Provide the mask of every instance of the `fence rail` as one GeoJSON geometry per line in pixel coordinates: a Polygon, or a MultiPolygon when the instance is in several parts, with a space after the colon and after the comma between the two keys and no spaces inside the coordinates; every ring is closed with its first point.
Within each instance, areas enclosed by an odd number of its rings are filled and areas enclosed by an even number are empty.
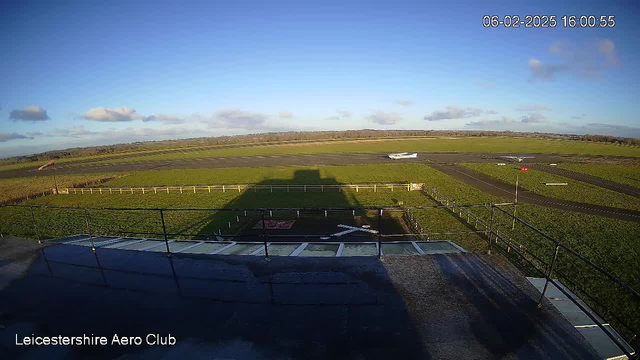
{"type": "Polygon", "coordinates": [[[218,185],[194,185],[172,186],[148,187],[103,187],[81,188],[64,188],[59,191],[60,194],[131,194],[138,193],[142,194],[173,193],[220,192],[235,192],[267,190],[271,192],[278,191],[301,191],[305,192],[310,191],[318,191],[322,192],[335,190],[339,191],[350,190],[360,191],[365,190],[376,192],[379,190],[384,191],[388,190],[392,191],[422,191],[423,183],[364,183],[362,184],[274,184],[270,185],[266,184],[240,184],[218,185]]]}

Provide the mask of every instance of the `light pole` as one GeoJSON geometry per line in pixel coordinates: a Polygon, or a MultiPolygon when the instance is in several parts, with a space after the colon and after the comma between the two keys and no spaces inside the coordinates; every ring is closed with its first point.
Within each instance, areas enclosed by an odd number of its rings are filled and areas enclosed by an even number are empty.
{"type": "Polygon", "coordinates": [[[41,171],[49,167],[53,166],[54,170],[54,179],[55,193],[58,194],[57,180],[56,177],[56,169],[55,164],[56,166],[55,160],[51,160],[45,164],[41,166],[36,170],[41,171]]]}
{"type": "Polygon", "coordinates": [[[512,230],[516,229],[515,228],[515,222],[516,210],[518,202],[518,184],[519,176],[518,174],[516,178],[515,191],[515,196],[514,209],[512,226],[512,230]]]}
{"type": "Polygon", "coordinates": [[[58,190],[56,174],[56,165],[54,161],[53,168],[54,185],[55,187],[55,194],[57,194],[59,193],[58,190]]]}

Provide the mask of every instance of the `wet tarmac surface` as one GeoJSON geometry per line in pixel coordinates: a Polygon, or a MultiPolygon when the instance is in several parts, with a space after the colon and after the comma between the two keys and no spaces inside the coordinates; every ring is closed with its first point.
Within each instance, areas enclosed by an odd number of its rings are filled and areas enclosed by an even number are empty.
{"type": "Polygon", "coordinates": [[[0,296],[0,356],[4,359],[217,359],[412,359],[447,358],[506,359],[569,358],[582,359],[595,358],[595,353],[551,305],[538,310],[534,299],[537,291],[514,268],[499,261],[471,254],[372,258],[272,258],[268,261],[261,257],[176,255],[98,248],[95,255],[88,246],[56,245],[43,249],[26,277],[14,281],[0,296]],[[40,346],[16,346],[16,337],[21,340],[34,336],[106,336],[110,345],[115,335],[141,337],[142,345],[40,346]],[[152,345],[146,343],[148,333],[151,341],[175,341],[174,345],[152,345]]]}

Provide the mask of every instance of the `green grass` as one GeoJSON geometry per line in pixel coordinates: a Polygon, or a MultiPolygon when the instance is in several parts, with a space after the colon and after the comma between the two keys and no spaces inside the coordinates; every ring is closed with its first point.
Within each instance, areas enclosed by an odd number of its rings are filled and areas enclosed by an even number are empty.
{"type": "Polygon", "coordinates": [[[531,169],[525,172],[521,171],[519,165],[498,166],[494,164],[480,163],[463,163],[462,166],[487,175],[511,184],[515,184],[517,176],[519,180],[519,188],[527,190],[539,194],[559,199],[634,210],[640,210],[640,199],[569,178],[540,171],[531,169]],[[548,186],[543,184],[546,182],[567,182],[568,186],[548,186]]]}
{"type": "Polygon", "coordinates": [[[95,164],[171,160],[210,157],[229,157],[263,155],[306,154],[331,153],[377,153],[407,151],[436,152],[486,152],[509,153],[516,149],[524,153],[546,153],[602,155],[640,156],[640,148],[620,145],[577,141],[519,138],[436,138],[432,139],[375,140],[285,145],[258,145],[251,147],[245,147],[221,149],[205,149],[201,151],[162,154],[96,161],[95,164]]]}
{"type": "Polygon", "coordinates": [[[612,165],[590,164],[559,164],[558,167],[599,177],[605,179],[633,186],[640,189],[640,166],[634,165],[612,165]]]}
{"type": "MultiPolygon", "coordinates": [[[[386,165],[290,167],[235,169],[158,171],[140,172],[111,183],[123,185],[158,185],[247,182],[265,183],[276,182],[302,183],[311,181],[325,183],[367,182],[376,181],[402,182],[406,181],[423,182],[438,189],[439,194],[459,204],[483,203],[511,201],[507,198],[489,195],[456,180],[428,166],[417,164],[390,164],[386,165]]],[[[34,200],[27,203],[82,207],[209,208],[231,207],[242,208],[269,207],[337,207],[366,206],[395,206],[400,200],[406,205],[435,205],[433,201],[423,194],[416,192],[346,192],[270,193],[265,191],[256,193],[248,192],[206,193],[57,195],[34,200]]],[[[581,253],[635,288],[640,289],[640,277],[636,260],[640,254],[640,224],[530,205],[520,205],[517,210],[520,217],[581,253]]],[[[625,297],[624,293],[583,264],[573,261],[562,253],[556,270],[573,278],[621,317],[640,311],[637,304],[625,297]]],[[[150,210],[121,211],[89,210],[90,225],[93,232],[104,233],[116,230],[136,232],[161,232],[161,225],[158,211],[150,210]]],[[[229,221],[234,222],[236,214],[231,212],[165,212],[168,233],[210,234],[226,228],[229,221]]],[[[86,232],[84,212],[79,210],[36,209],[37,227],[44,237],[86,232]]],[[[512,232],[510,218],[496,212],[495,225],[500,231],[525,245],[530,252],[549,261],[553,251],[552,243],[519,225],[512,232]]],[[[35,233],[28,209],[0,208],[0,227],[4,233],[31,236],[35,233]]],[[[469,230],[460,221],[445,210],[420,210],[416,216],[428,232],[469,230]]],[[[478,237],[451,237],[465,248],[480,251],[487,245],[478,237]]],[[[485,219],[489,218],[489,208],[481,208],[473,211],[485,219]]],[[[640,326],[640,320],[633,320],[635,326],[640,326]]]]}
{"type": "Polygon", "coordinates": [[[386,164],[380,165],[326,166],[237,168],[205,169],[183,170],[184,169],[136,172],[126,177],[107,182],[102,186],[145,186],[217,184],[266,183],[313,184],[358,183],[383,182],[394,182],[398,183],[423,181],[427,175],[424,166],[412,164],[386,164]]]}
{"type": "MultiPolygon", "coordinates": [[[[53,176],[45,175],[47,176],[39,176],[15,178],[0,179],[0,203],[13,199],[20,198],[27,196],[41,195],[43,192],[50,191],[55,187],[53,176]]],[[[88,175],[71,175],[57,176],[57,180],[58,188],[72,187],[75,185],[83,185],[114,176],[122,176],[125,174],[90,174],[88,175]]]]}
{"type": "MultiPolygon", "coordinates": [[[[539,228],[552,237],[568,246],[619,278],[636,290],[640,289],[640,271],[637,266],[637,260],[640,255],[640,223],[625,221],[531,205],[519,205],[517,211],[518,217],[539,228]]],[[[640,329],[640,318],[629,318],[629,314],[636,314],[640,309],[640,304],[618,286],[590,267],[561,251],[556,267],[556,276],[572,279],[619,318],[625,319],[636,329],[640,329]]],[[[517,223],[515,230],[511,230],[512,222],[510,218],[496,210],[495,227],[502,233],[527,247],[527,251],[541,258],[546,262],[550,261],[554,251],[552,243],[525,227],[517,223]]],[[[506,198],[489,195],[433,169],[434,175],[429,183],[436,187],[442,195],[448,194],[459,203],[479,203],[511,200],[506,198]]],[[[474,212],[488,221],[490,213],[483,209],[474,212]]],[[[590,301],[590,305],[601,310],[594,303],[590,301]]],[[[541,276],[535,273],[528,273],[533,276],[541,276]]],[[[617,330],[625,331],[618,326],[617,330]]]]}

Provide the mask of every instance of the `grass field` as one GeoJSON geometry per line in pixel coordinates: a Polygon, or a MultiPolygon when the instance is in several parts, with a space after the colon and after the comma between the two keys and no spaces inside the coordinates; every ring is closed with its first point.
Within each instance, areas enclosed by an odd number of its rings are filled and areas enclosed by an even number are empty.
{"type": "Polygon", "coordinates": [[[210,149],[206,150],[131,157],[127,158],[94,161],[93,164],[170,160],[209,157],[224,157],[266,155],[304,154],[333,153],[373,153],[407,151],[436,152],[484,152],[511,153],[516,149],[522,153],[545,153],[601,155],[640,156],[640,148],[620,145],[579,141],[515,138],[437,138],[431,139],[384,140],[369,140],[342,142],[316,143],[285,145],[268,145],[222,149],[210,149]]]}
{"type": "Polygon", "coordinates": [[[599,177],[604,179],[613,181],[633,186],[640,189],[640,166],[634,165],[611,165],[589,164],[559,164],[558,167],[599,177]]]}
{"type": "MultiPolygon", "coordinates": [[[[55,186],[53,176],[39,176],[16,178],[0,179],[0,203],[13,199],[36,195],[52,190],[55,186]]],[[[66,175],[57,177],[58,188],[71,187],[75,185],[83,185],[111,177],[125,175],[123,174],[90,174],[88,175],[66,175]]]]}
{"type": "Polygon", "coordinates": [[[520,166],[509,164],[505,166],[498,166],[494,164],[476,163],[464,163],[460,165],[511,184],[515,184],[517,176],[519,180],[519,187],[542,195],[561,199],[599,205],[615,207],[634,210],[640,210],[640,199],[631,196],[565,177],[531,169],[525,172],[520,171],[520,166]],[[548,186],[543,183],[548,182],[559,183],[564,182],[569,184],[566,186],[548,186]]]}
{"type": "MultiPolygon", "coordinates": [[[[640,271],[637,267],[637,260],[640,255],[640,244],[637,240],[640,236],[640,223],[617,220],[532,205],[519,205],[516,214],[524,220],[565,244],[624,281],[636,290],[640,288],[640,271]]],[[[556,276],[562,274],[564,278],[572,279],[584,290],[593,296],[616,316],[624,320],[636,329],[640,329],[640,318],[629,319],[628,315],[640,312],[640,304],[619,287],[591,268],[561,251],[556,268],[556,276]]],[[[429,183],[436,187],[440,193],[456,199],[458,203],[477,203],[507,201],[511,199],[488,195],[470,186],[453,179],[434,169],[429,183]]],[[[554,247],[550,242],[521,225],[516,225],[515,230],[511,230],[512,220],[506,216],[496,211],[495,222],[496,229],[526,246],[527,250],[548,262],[553,255],[554,247]]],[[[489,212],[483,209],[475,211],[479,216],[489,219],[489,212]]],[[[598,307],[591,302],[592,306],[598,307]]]]}
{"type": "MultiPolygon", "coordinates": [[[[440,195],[459,204],[501,202],[512,200],[486,194],[454,179],[428,166],[417,164],[389,164],[384,165],[284,167],[241,169],[189,170],[137,172],[127,177],[111,181],[105,186],[200,184],[245,182],[262,183],[326,183],[330,184],[356,182],[425,182],[428,188],[435,187],[440,195]]],[[[30,201],[27,203],[63,206],[88,207],[198,208],[315,207],[395,206],[401,201],[407,206],[437,204],[427,196],[418,192],[328,192],[289,193],[249,192],[162,194],[107,194],[50,196],[30,201]]],[[[636,289],[640,288],[640,276],[636,260],[640,254],[640,224],[530,205],[522,205],[517,208],[518,216],[574,249],[622,279],[636,289]]],[[[577,280],[579,284],[620,315],[640,311],[637,305],[591,269],[562,255],[557,270],[577,280]]],[[[104,210],[89,210],[88,214],[92,231],[104,234],[115,231],[148,232],[162,233],[159,212],[154,210],[135,210],[119,212],[104,210]]],[[[229,222],[233,222],[237,213],[230,212],[165,212],[168,233],[212,234],[220,230],[226,233],[229,222]]],[[[49,236],[86,232],[85,213],[81,210],[35,209],[40,235],[49,236]]],[[[518,224],[512,232],[510,218],[497,212],[495,225],[501,232],[525,245],[530,252],[548,261],[553,253],[553,244],[518,224]]],[[[461,221],[444,209],[419,211],[416,216],[428,232],[460,231],[469,230],[461,221]]],[[[34,230],[28,209],[0,208],[0,230],[18,235],[33,236],[34,230]]],[[[469,250],[480,251],[486,248],[486,242],[476,235],[472,237],[450,237],[469,250]]],[[[485,219],[490,218],[487,207],[473,211],[485,219]]],[[[640,328],[640,320],[634,320],[634,325],[640,328]]]]}
{"type": "Polygon", "coordinates": [[[217,169],[169,170],[147,171],[136,172],[126,177],[104,183],[102,186],[151,186],[174,185],[225,184],[260,183],[321,184],[383,182],[422,182],[429,173],[424,166],[412,164],[377,164],[375,165],[328,166],[284,167],[237,168],[229,169],[225,168],[217,169]]]}

